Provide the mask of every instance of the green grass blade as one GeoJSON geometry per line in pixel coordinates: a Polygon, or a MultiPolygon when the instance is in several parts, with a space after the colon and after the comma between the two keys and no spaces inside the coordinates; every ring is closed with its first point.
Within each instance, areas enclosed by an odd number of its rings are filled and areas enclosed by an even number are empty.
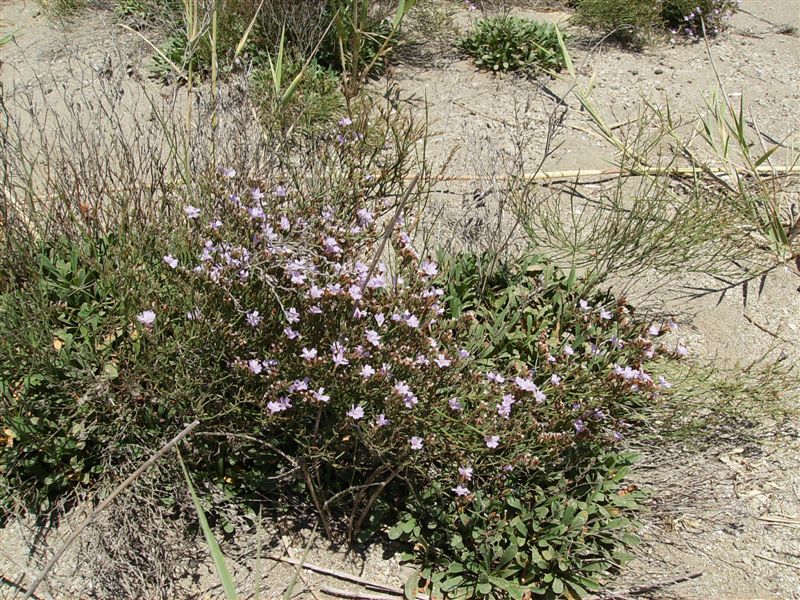
{"type": "Polygon", "coordinates": [[[203,509],[194,487],[187,469],[179,452],[178,454],[179,460],[192,498],[205,539],[219,576],[227,600],[238,600],[234,582],[230,572],[227,567],[224,556],[212,531],[208,523],[203,509]]]}

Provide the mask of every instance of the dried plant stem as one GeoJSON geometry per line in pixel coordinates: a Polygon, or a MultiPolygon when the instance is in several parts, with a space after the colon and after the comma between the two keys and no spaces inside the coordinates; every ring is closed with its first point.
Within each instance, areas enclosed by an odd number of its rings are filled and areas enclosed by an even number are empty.
{"type": "MultiPolygon", "coordinates": [[[[302,568],[350,582],[359,584],[382,592],[399,596],[403,596],[404,592],[388,585],[371,581],[351,574],[323,567],[306,562],[302,563],[302,568]]],[[[288,563],[296,566],[301,564],[299,560],[290,558],[270,556],[264,558],[275,561],[288,563]]],[[[421,600],[428,598],[423,594],[417,594],[415,597],[421,600]]]]}
{"type": "MultiPolygon", "coordinates": [[[[522,179],[532,181],[562,179],[572,179],[614,176],[625,177],[650,176],[693,177],[715,176],[720,177],[726,175],[725,171],[711,168],[691,167],[676,167],[670,168],[648,167],[639,167],[634,169],[584,169],[560,171],[539,172],[531,174],[524,174],[517,176],[498,176],[494,179],[501,180],[522,179]]],[[[770,175],[785,175],[800,174],[800,165],[788,167],[778,167],[760,166],[756,170],[759,174],[770,175]]],[[[479,176],[459,175],[446,176],[433,176],[431,179],[437,181],[480,181],[485,178],[479,176]]],[[[407,175],[403,179],[414,179],[414,175],[407,175]]]]}
{"type": "Polygon", "coordinates": [[[55,565],[63,554],[88,526],[96,519],[99,514],[113,502],[116,497],[126,489],[146,470],[194,429],[199,424],[199,420],[195,420],[185,427],[182,431],[155,453],[109,494],[109,496],[99,503],[86,520],[77,527],[64,543],[53,555],[28,588],[22,600],[27,600],[33,597],[35,591],[55,565]]]}

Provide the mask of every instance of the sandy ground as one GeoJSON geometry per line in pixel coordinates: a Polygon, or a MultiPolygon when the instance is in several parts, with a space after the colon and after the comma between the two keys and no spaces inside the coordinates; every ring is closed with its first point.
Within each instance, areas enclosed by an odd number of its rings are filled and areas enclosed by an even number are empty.
{"type": "MultiPolygon", "coordinates": [[[[761,419],[758,407],[753,407],[753,431],[746,444],[722,437],[713,444],[648,454],[635,474],[636,482],[653,490],[651,512],[643,517],[642,544],[635,561],[611,587],[610,598],[800,598],[800,439],[797,421],[776,423],[761,419]]],[[[499,77],[479,72],[440,41],[433,40],[390,69],[389,78],[421,108],[425,100],[431,133],[429,157],[435,165],[448,161],[448,175],[489,178],[502,172],[520,140],[526,167],[535,168],[541,159],[549,115],[562,101],[568,105],[557,140],[561,144],[547,159],[542,170],[601,169],[610,165],[614,154],[596,137],[565,82],[499,77]]],[[[144,62],[151,51],[142,39],[116,26],[108,12],[62,23],[48,21],[34,2],[7,0],[0,4],[0,23],[4,31],[16,30],[16,41],[3,49],[0,81],[6,90],[29,90],[39,101],[45,97],[70,98],[100,74],[122,91],[119,109],[137,119],[147,110],[138,89],[173,103],[173,94],[146,80],[144,62]]],[[[800,38],[782,32],[786,26],[800,27],[800,0],[744,0],[730,32],[710,46],[724,88],[732,98],[742,97],[763,137],[800,149],[800,38]]],[[[782,355],[784,365],[800,363],[800,278],[793,265],[772,272],[762,285],[688,301],[673,294],[660,298],[662,311],[679,315],[682,326],[677,334],[696,356],[732,370],[782,355]]],[[[588,43],[579,44],[574,57],[583,81],[594,78],[594,98],[611,124],[634,119],[643,98],[662,105],[668,100],[675,115],[693,118],[716,83],[710,60],[701,46],[666,44],[638,54],[588,43]]],[[[268,526],[270,554],[299,557],[310,542],[308,562],[400,588],[408,573],[379,546],[352,553],[330,547],[316,535],[299,534],[272,524],[268,526]]],[[[32,552],[33,534],[29,523],[15,523],[0,531],[0,574],[11,582],[29,578],[41,563],[40,547],[32,552]]],[[[41,594],[58,598],[92,597],[92,574],[102,567],[102,556],[70,552],[41,594]]],[[[222,597],[202,551],[181,570],[175,597],[222,597]]],[[[244,587],[254,582],[253,537],[247,536],[224,546],[244,587]]],[[[290,564],[265,563],[263,597],[279,597],[295,571],[290,564]]],[[[358,589],[352,585],[305,572],[296,589],[309,589],[302,597],[326,598],[323,587],[358,589]]],[[[470,182],[448,182],[455,195],[435,194],[431,202],[445,206],[477,186],[470,182]]],[[[79,512],[47,540],[55,548],[80,518],[79,512]]],[[[562,23],[566,13],[522,10],[521,14],[562,23]]],[[[474,16],[451,4],[455,25],[465,27],[474,16]]],[[[690,278],[675,285],[711,286],[712,278],[690,278]]],[[[642,296],[658,278],[657,274],[633,287],[642,296]]],[[[12,585],[0,585],[0,598],[15,597],[12,585]]]]}

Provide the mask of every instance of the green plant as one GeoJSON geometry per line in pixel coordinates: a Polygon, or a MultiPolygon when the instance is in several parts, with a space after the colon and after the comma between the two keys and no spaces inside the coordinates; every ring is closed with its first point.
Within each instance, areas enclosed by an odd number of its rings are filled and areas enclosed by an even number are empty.
{"type": "Polygon", "coordinates": [[[700,39],[705,35],[714,36],[722,32],[727,26],[727,22],[738,9],[738,3],[734,0],[663,0],[661,14],[665,24],[673,34],[679,34],[696,41],[700,39]]]}
{"type": "Polygon", "coordinates": [[[626,45],[638,47],[647,43],[662,26],[661,6],[659,2],[651,0],[578,0],[575,18],[576,22],[592,30],[626,45]]]}
{"type": "Polygon", "coordinates": [[[284,63],[283,76],[292,81],[304,66],[303,76],[289,98],[285,95],[286,86],[275,87],[275,80],[265,68],[255,70],[253,77],[254,100],[258,105],[266,126],[272,127],[278,124],[298,124],[301,130],[310,132],[322,127],[327,128],[338,119],[344,110],[345,103],[338,74],[331,70],[320,66],[315,60],[307,64],[299,58],[287,58],[284,63]],[[281,100],[284,96],[288,98],[281,108],[281,100]]]}
{"type": "Polygon", "coordinates": [[[471,33],[460,41],[459,45],[462,50],[473,59],[477,66],[494,71],[503,71],[526,70],[551,72],[561,70],[563,64],[554,25],[511,16],[505,15],[479,20],[471,33]]]}
{"type": "Polygon", "coordinates": [[[535,474],[535,481],[508,473],[501,491],[493,496],[478,492],[466,502],[449,499],[437,485],[414,496],[399,521],[389,532],[389,537],[400,541],[407,550],[403,557],[421,564],[416,578],[437,597],[442,593],[447,598],[522,598],[531,596],[549,598],[567,597],[582,598],[601,590],[604,578],[616,571],[633,557],[625,550],[637,544],[635,515],[645,494],[622,481],[636,457],[629,453],[599,453],[574,472],[557,473],[543,469],[535,474]]]}
{"type": "Polygon", "coordinates": [[[38,0],[44,11],[52,16],[59,17],[64,17],[72,15],[83,9],[87,4],[86,0],[38,0]]]}

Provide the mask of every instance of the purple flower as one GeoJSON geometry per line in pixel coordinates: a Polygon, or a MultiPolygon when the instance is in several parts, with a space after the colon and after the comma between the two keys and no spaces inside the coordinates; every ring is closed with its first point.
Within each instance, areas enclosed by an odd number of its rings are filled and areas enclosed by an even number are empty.
{"type": "Polygon", "coordinates": [[[365,379],[368,379],[375,375],[375,369],[369,365],[364,365],[360,371],[360,376],[365,379]]]}
{"type": "Polygon", "coordinates": [[[410,445],[412,450],[422,450],[424,442],[423,438],[418,437],[413,435],[409,440],[410,445]]]}
{"type": "Polygon", "coordinates": [[[379,427],[383,427],[388,425],[392,422],[382,413],[376,417],[376,425],[379,427]]]}
{"type": "Polygon", "coordinates": [[[566,343],[563,350],[565,355],[570,356],[574,355],[574,350],[571,345],[567,344],[566,343]]]}
{"type": "Polygon", "coordinates": [[[339,366],[343,366],[349,364],[348,359],[344,356],[345,348],[341,343],[337,341],[331,345],[332,359],[335,365],[339,366]]]}
{"type": "Polygon", "coordinates": [[[419,325],[419,320],[415,315],[411,314],[405,319],[406,324],[410,327],[413,328],[417,328],[419,325]]]}
{"type": "Polygon", "coordinates": [[[343,127],[347,127],[351,125],[352,124],[352,120],[348,117],[343,117],[338,121],[339,125],[343,127]]]}
{"type": "Polygon", "coordinates": [[[249,325],[254,328],[258,326],[262,322],[262,318],[260,315],[258,310],[254,310],[246,313],[246,320],[249,325]]]}
{"type": "Polygon", "coordinates": [[[590,307],[588,301],[584,300],[585,299],[580,299],[579,304],[581,310],[584,311],[588,311],[590,307]]]}
{"type": "Polygon", "coordinates": [[[354,420],[359,420],[363,418],[365,414],[362,405],[356,406],[351,406],[351,409],[345,414],[354,420]]]}
{"type": "Polygon", "coordinates": [[[152,327],[153,323],[155,322],[156,316],[155,312],[151,310],[145,310],[137,315],[136,318],[139,323],[148,328],[152,327]]]}
{"type": "Polygon", "coordinates": [[[420,269],[421,273],[427,277],[433,277],[437,275],[438,271],[438,265],[435,261],[425,260],[421,265],[420,269]]]}
{"type": "Polygon", "coordinates": [[[610,312],[604,308],[601,308],[599,313],[600,319],[605,320],[609,320],[613,317],[612,316],[611,312],[610,312]]]}
{"type": "Polygon", "coordinates": [[[280,197],[285,197],[287,194],[287,189],[286,187],[282,185],[278,185],[275,189],[274,194],[275,196],[280,197]]]}
{"type": "Polygon", "coordinates": [[[661,330],[661,325],[659,324],[655,324],[655,323],[650,325],[648,329],[648,334],[651,336],[655,336],[659,335],[661,330]]]}
{"type": "Polygon", "coordinates": [[[351,285],[348,290],[348,293],[354,301],[358,301],[362,299],[362,294],[361,287],[357,285],[351,285]]]}
{"type": "Polygon", "coordinates": [[[251,218],[255,220],[260,220],[265,218],[265,214],[263,208],[260,206],[254,206],[247,210],[251,218]]]}
{"type": "Polygon", "coordinates": [[[260,189],[259,187],[254,187],[256,188],[252,188],[250,192],[251,196],[254,200],[259,201],[263,199],[264,198],[264,194],[260,189]]]}
{"type": "Polygon", "coordinates": [[[289,231],[291,228],[291,224],[289,220],[286,216],[282,216],[279,221],[279,226],[282,231],[289,231]]]}
{"type": "Polygon", "coordinates": [[[579,418],[574,421],[573,425],[575,429],[576,433],[580,434],[580,433],[584,432],[586,428],[583,420],[579,418]]]}
{"type": "Polygon", "coordinates": [[[555,386],[560,384],[562,380],[562,378],[557,374],[553,373],[550,378],[551,384],[555,386]]]}
{"type": "Polygon", "coordinates": [[[221,170],[222,175],[227,178],[231,179],[235,177],[237,173],[236,172],[233,168],[229,167],[222,167],[221,170]]]}
{"type": "Polygon", "coordinates": [[[294,340],[299,338],[300,337],[301,337],[299,333],[295,330],[288,326],[284,328],[283,332],[286,337],[290,340],[294,340]]]}
{"type": "Polygon", "coordinates": [[[302,391],[307,391],[309,388],[309,378],[305,378],[301,380],[299,379],[292,382],[288,389],[289,393],[294,393],[302,391]]]}
{"type": "Polygon", "coordinates": [[[309,290],[308,295],[310,298],[315,300],[320,298],[324,295],[324,290],[313,284],[309,290]]]}
{"type": "Polygon", "coordinates": [[[471,480],[473,475],[473,468],[471,467],[458,467],[459,475],[465,479],[466,480],[471,480]]]}
{"type": "Polygon", "coordinates": [[[301,352],[302,358],[307,361],[313,361],[317,356],[318,352],[316,348],[309,349],[304,347],[301,352]]]}
{"type": "Polygon", "coordinates": [[[336,239],[332,237],[326,237],[323,242],[323,247],[326,253],[333,255],[337,255],[341,253],[341,248],[338,243],[336,239]]]}
{"type": "Polygon", "coordinates": [[[681,357],[687,357],[689,352],[686,346],[682,344],[678,344],[676,348],[676,353],[681,357]]]}
{"type": "Polygon", "coordinates": [[[195,219],[199,218],[201,211],[200,209],[191,205],[184,206],[184,212],[189,219],[195,219]]]}
{"type": "Polygon", "coordinates": [[[362,225],[367,225],[373,222],[374,218],[371,212],[365,208],[362,208],[357,211],[357,216],[359,220],[362,225]]]}
{"type": "Polygon", "coordinates": [[[430,360],[428,358],[425,354],[419,353],[421,354],[418,354],[415,360],[415,364],[426,366],[430,364],[430,360]]]}
{"type": "Polygon", "coordinates": [[[490,372],[486,374],[486,378],[488,381],[500,384],[504,383],[505,379],[502,375],[492,372],[490,372]]]}
{"type": "Polygon", "coordinates": [[[168,254],[163,257],[163,261],[167,264],[172,268],[174,269],[178,266],[179,262],[177,259],[168,254]]]}
{"type": "Polygon", "coordinates": [[[515,379],[515,384],[520,390],[528,392],[537,392],[538,388],[531,378],[524,378],[517,376],[515,379]]]}
{"type": "Polygon", "coordinates": [[[500,436],[485,436],[484,440],[487,448],[494,449],[498,447],[500,440],[500,436]]]}
{"type": "Polygon", "coordinates": [[[313,305],[308,308],[308,312],[312,314],[323,314],[323,310],[318,306],[317,305],[313,305]]]}
{"type": "Polygon", "coordinates": [[[299,322],[300,318],[298,311],[294,307],[290,307],[286,313],[286,319],[288,323],[293,324],[299,322]]]}
{"type": "Polygon", "coordinates": [[[326,388],[321,387],[317,390],[312,392],[313,397],[318,401],[325,403],[329,402],[330,396],[324,393],[326,388]]]}
{"type": "Polygon", "coordinates": [[[470,493],[469,489],[463,485],[459,483],[456,487],[452,488],[452,490],[457,496],[461,497],[468,496],[470,493]]]}
{"type": "Polygon", "coordinates": [[[451,360],[447,358],[444,354],[439,354],[434,361],[440,368],[445,368],[451,366],[451,360]]]}
{"type": "Polygon", "coordinates": [[[468,358],[470,355],[469,351],[465,349],[459,349],[458,354],[459,358],[464,359],[468,358]]]}
{"type": "Polygon", "coordinates": [[[216,219],[209,224],[210,228],[215,231],[221,228],[223,224],[222,220],[216,219]]]}
{"type": "Polygon", "coordinates": [[[247,364],[248,368],[252,373],[257,375],[262,372],[262,362],[257,359],[250,359],[247,364]]]}
{"type": "Polygon", "coordinates": [[[381,344],[381,338],[379,334],[374,330],[367,330],[365,333],[365,337],[369,343],[378,348],[381,344]]]}
{"type": "Polygon", "coordinates": [[[672,384],[662,375],[663,376],[659,376],[659,386],[665,389],[668,389],[672,387],[672,384]]]}
{"type": "Polygon", "coordinates": [[[384,323],[385,321],[385,316],[383,313],[379,313],[374,316],[374,317],[377,324],[380,328],[384,323]]]}
{"type": "Polygon", "coordinates": [[[455,411],[459,411],[463,410],[463,406],[459,399],[454,397],[455,398],[451,398],[448,402],[450,408],[455,411]]]}

